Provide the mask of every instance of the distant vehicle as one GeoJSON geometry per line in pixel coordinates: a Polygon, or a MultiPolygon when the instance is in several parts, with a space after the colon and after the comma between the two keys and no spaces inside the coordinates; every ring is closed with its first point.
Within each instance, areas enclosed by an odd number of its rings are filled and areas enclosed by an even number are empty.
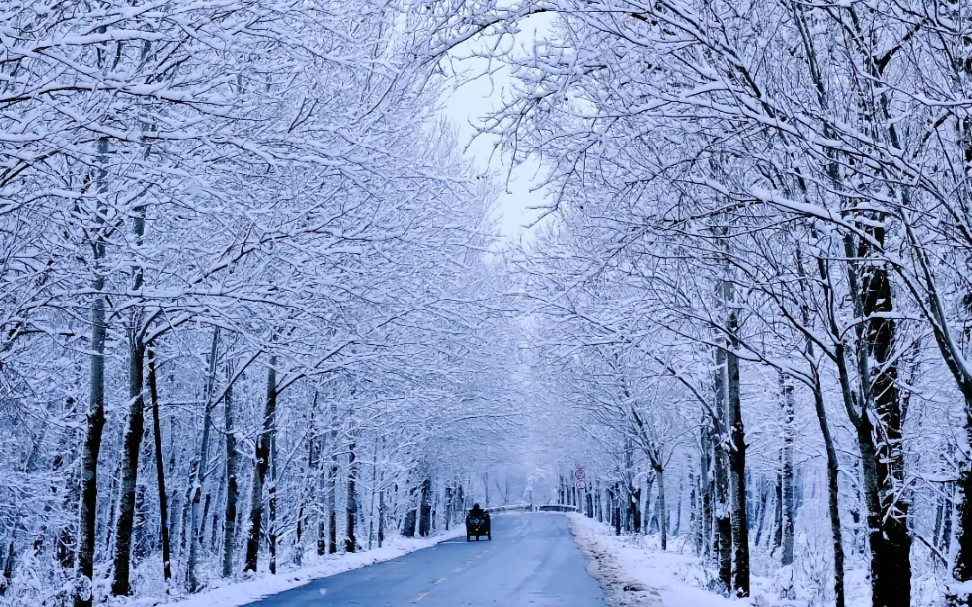
{"type": "Polygon", "coordinates": [[[471,540],[474,535],[478,542],[481,536],[486,536],[491,542],[491,531],[490,514],[486,511],[482,509],[477,502],[467,514],[465,523],[466,529],[467,542],[471,540]]]}

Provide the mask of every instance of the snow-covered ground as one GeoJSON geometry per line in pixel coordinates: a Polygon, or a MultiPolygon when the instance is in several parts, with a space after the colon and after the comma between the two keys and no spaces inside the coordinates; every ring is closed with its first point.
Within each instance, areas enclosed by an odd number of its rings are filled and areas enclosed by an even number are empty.
{"type": "Polygon", "coordinates": [[[255,601],[261,598],[306,584],[313,580],[330,576],[393,559],[417,550],[427,548],[448,539],[461,536],[465,530],[462,526],[457,526],[448,532],[428,538],[393,538],[384,547],[358,553],[329,555],[322,557],[315,555],[306,557],[307,566],[279,572],[274,576],[265,571],[250,579],[243,581],[228,581],[222,585],[190,596],[150,597],[141,597],[137,599],[122,599],[116,604],[128,607],[145,607],[164,604],[168,607],[238,607],[255,601]]]}
{"type": "MultiPolygon", "coordinates": [[[[743,607],[747,602],[729,599],[703,588],[708,584],[707,575],[696,557],[675,547],[663,552],[652,546],[644,536],[614,536],[610,527],[579,514],[569,514],[572,530],[578,543],[591,559],[590,571],[601,581],[610,602],[617,607],[743,607]]],[[[753,599],[749,604],[766,605],[753,599]]]]}

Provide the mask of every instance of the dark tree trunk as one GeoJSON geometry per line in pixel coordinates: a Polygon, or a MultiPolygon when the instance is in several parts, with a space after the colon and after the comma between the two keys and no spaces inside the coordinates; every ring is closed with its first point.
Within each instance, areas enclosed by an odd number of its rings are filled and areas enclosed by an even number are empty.
{"type": "Polygon", "coordinates": [[[701,431],[701,454],[699,485],[699,519],[698,523],[700,536],[699,541],[701,548],[700,554],[708,558],[713,555],[713,522],[714,518],[713,503],[713,496],[714,488],[710,472],[713,466],[712,448],[709,428],[703,427],[701,431]]]}
{"type": "Polygon", "coordinates": [[[691,470],[689,473],[689,500],[690,508],[688,524],[692,535],[695,548],[696,555],[704,559],[708,556],[705,552],[705,542],[704,531],[702,523],[702,518],[701,495],[698,486],[698,482],[691,470]]]}
{"type": "Polygon", "coordinates": [[[430,535],[431,527],[431,513],[432,509],[431,502],[431,480],[426,478],[421,484],[420,491],[419,521],[418,526],[418,534],[422,537],[426,537],[430,535]]]}
{"type": "Polygon", "coordinates": [[[250,517],[250,527],[246,544],[246,551],[244,561],[244,571],[257,572],[259,552],[262,534],[263,502],[263,491],[270,460],[271,436],[274,431],[275,423],[277,394],[276,385],[276,369],[277,359],[276,355],[272,355],[269,362],[262,430],[255,444],[255,460],[251,490],[250,517]]]}
{"type": "Polygon", "coordinates": [[[768,503],[769,493],[765,485],[765,480],[761,480],[760,485],[759,502],[757,510],[756,535],[754,539],[754,543],[757,547],[761,545],[762,537],[765,526],[766,511],[768,508],[768,503]]]}
{"type": "Polygon", "coordinates": [[[818,380],[815,376],[814,396],[816,412],[823,436],[827,458],[827,472],[828,506],[829,510],[834,561],[834,576],[835,607],[844,607],[845,603],[844,574],[845,556],[842,541],[842,527],[839,506],[839,462],[833,439],[830,432],[824,404],[822,388],[818,380]]]}
{"type": "Polygon", "coordinates": [[[355,525],[357,512],[358,508],[357,504],[356,481],[356,444],[353,440],[349,445],[349,454],[347,488],[346,523],[346,530],[345,551],[349,553],[355,552],[358,546],[355,531],[355,525]]]}
{"type": "Polygon", "coordinates": [[[15,538],[11,538],[8,544],[7,552],[5,560],[3,560],[2,577],[0,580],[0,597],[5,595],[13,578],[14,565],[16,549],[15,538]]]}
{"type": "Polygon", "coordinates": [[[269,556],[268,569],[271,574],[276,574],[277,570],[277,543],[278,539],[277,530],[277,502],[276,483],[272,478],[268,488],[268,546],[269,556]]]}
{"type": "MultiPolygon", "coordinates": [[[[111,591],[114,596],[131,595],[130,574],[132,538],[135,516],[139,463],[142,438],[144,434],[144,363],[146,347],[142,338],[142,312],[137,307],[132,315],[131,324],[128,330],[129,350],[129,390],[130,406],[127,428],[125,434],[116,533],[116,538],[111,591]]],[[[136,245],[142,245],[145,229],[145,206],[139,205],[134,210],[135,219],[133,229],[136,245]]],[[[137,263],[133,268],[133,290],[138,291],[143,287],[144,271],[137,263]]]]}
{"type": "Polygon", "coordinates": [[[657,533],[658,529],[658,519],[653,510],[652,497],[652,490],[654,486],[655,480],[654,474],[647,474],[645,484],[645,501],[643,514],[642,518],[643,522],[643,527],[646,533],[657,533]]]}
{"type": "Polygon", "coordinates": [[[277,511],[277,447],[275,425],[275,420],[272,428],[270,439],[270,482],[268,488],[268,538],[269,560],[269,571],[272,575],[277,573],[277,556],[278,534],[277,511]]]}
{"type": "Polygon", "coordinates": [[[714,499],[715,537],[715,547],[719,563],[719,578],[728,594],[733,587],[732,572],[732,524],[730,512],[727,444],[729,437],[723,435],[722,429],[726,419],[726,380],[727,358],[724,350],[718,349],[716,353],[716,373],[715,377],[716,413],[723,418],[712,420],[713,430],[711,441],[714,446],[714,455],[713,470],[715,494],[714,499]]]}
{"type": "MultiPolygon", "coordinates": [[[[972,579],[972,530],[972,512],[972,468],[967,464],[961,467],[958,478],[957,485],[959,492],[962,497],[959,501],[956,510],[957,527],[956,542],[956,560],[953,569],[953,576],[955,580],[967,583],[972,579]]],[[[968,591],[958,592],[949,592],[949,604],[956,606],[966,606],[972,604],[972,598],[968,591]]],[[[945,517],[943,538],[945,542],[950,543],[952,532],[951,505],[945,517]]],[[[966,423],[967,431],[972,439],[972,417],[966,423]]]]}
{"type": "Polygon", "coordinates": [[[227,387],[223,398],[225,434],[225,463],[226,499],[224,509],[223,547],[222,562],[222,576],[226,578],[232,576],[235,550],[237,516],[239,489],[238,484],[239,454],[237,448],[234,392],[233,394],[234,368],[232,362],[228,362],[226,370],[227,380],[227,387]]]}
{"type": "Polygon", "coordinates": [[[144,393],[143,366],[145,347],[140,335],[140,322],[136,316],[129,330],[129,389],[130,407],[127,428],[125,433],[117,518],[116,522],[115,545],[111,591],[114,596],[126,596],[131,594],[130,575],[132,536],[134,526],[137,477],[142,438],[144,433],[144,412],[145,408],[144,393]]]}
{"type": "Polygon", "coordinates": [[[337,476],[339,471],[337,453],[338,422],[336,404],[332,401],[330,409],[331,413],[330,419],[331,427],[329,448],[330,452],[330,465],[328,470],[327,489],[328,554],[333,554],[337,552],[337,515],[336,496],[337,476]]]}
{"type": "Polygon", "coordinates": [[[196,574],[199,548],[202,542],[201,528],[204,524],[205,515],[200,512],[204,486],[209,467],[209,448],[212,411],[216,403],[214,403],[220,328],[214,328],[208,363],[208,370],[205,389],[203,393],[204,404],[202,433],[196,473],[191,480],[191,496],[190,519],[188,539],[189,543],[189,557],[187,567],[188,588],[190,593],[196,592],[199,584],[196,574]]]}
{"type": "Polygon", "coordinates": [[[783,527],[784,523],[783,506],[783,477],[782,470],[778,470],[776,474],[775,483],[774,508],[772,553],[774,553],[781,548],[783,539],[783,527]]]}
{"type": "Polygon", "coordinates": [[[415,536],[417,524],[417,510],[414,508],[410,508],[406,513],[403,525],[402,533],[403,537],[411,538],[415,536]]]}
{"type": "Polygon", "coordinates": [[[454,514],[453,491],[451,484],[447,484],[445,488],[445,530],[448,531],[450,527],[454,514]]]}
{"type": "Polygon", "coordinates": [[[782,417],[783,427],[783,443],[781,453],[782,491],[783,504],[782,511],[783,518],[782,525],[782,550],[781,564],[785,567],[793,564],[794,556],[795,511],[794,490],[794,468],[793,455],[795,408],[793,390],[793,386],[785,376],[781,376],[780,380],[781,384],[783,413],[782,417]]]}
{"type": "Polygon", "coordinates": [[[384,542],[385,536],[385,493],[383,489],[379,491],[378,520],[378,526],[377,537],[378,547],[381,548],[384,542]]]}
{"type": "Polygon", "coordinates": [[[161,433],[160,410],[157,381],[155,350],[150,347],[147,352],[148,366],[148,385],[152,411],[153,433],[157,488],[158,494],[160,535],[164,581],[168,583],[171,578],[171,554],[168,505],[164,469],[164,457],[161,433]]]}
{"type": "Polygon", "coordinates": [[[681,535],[681,528],[683,512],[684,488],[684,476],[679,476],[678,499],[676,507],[674,528],[672,531],[672,536],[677,537],[681,535]]]}
{"type": "Polygon", "coordinates": [[[611,501],[614,530],[616,536],[620,536],[622,532],[622,518],[621,495],[621,491],[620,484],[615,483],[611,491],[611,501]]]}
{"type": "Polygon", "coordinates": [[[944,554],[948,554],[951,548],[954,514],[955,516],[954,499],[954,483],[949,482],[945,485],[944,490],[946,494],[943,500],[943,524],[941,540],[941,550],[944,554]]]}
{"type": "Polygon", "coordinates": [[[657,489],[658,495],[656,509],[659,522],[660,544],[663,551],[667,550],[668,526],[668,517],[666,500],[664,468],[660,465],[655,468],[655,474],[657,482],[657,489]]]}
{"type": "Polygon", "coordinates": [[[596,492],[594,497],[595,505],[595,510],[598,522],[604,524],[603,490],[600,485],[599,479],[596,483],[596,492]]]}
{"type": "MultiPolygon", "coordinates": [[[[730,474],[730,488],[732,503],[731,527],[733,547],[733,593],[738,597],[748,597],[750,593],[750,580],[749,547],[746,493],[746,449],[744,425],[742,419],[739,380],[739,360],[732,350],[726,355],[727,369],[727,397],[730,438],[729,460],[730,474]]],[[[738,328],[737,314],[735,310],[730,310],[729,317],[730,345],[733,350],[738,347],[736,332],[738,328]]]]}
{"type": "MultiPolygon", "coordinates": [[[[107,167],[108,139],[100,138],[97,143],[98,161],[98,199],[93,223],[96,233],[92,242],[93,277],[90,288],[94,294],[90,312],[91,324],[89,398],[86,432],[81,455],[81,499],[79,511],[79,531],[74,602],[75,607],[91,607],[93,599],[93,583],[98,497],[97,469],[105,420],[105,367],[106,313],[105,280],[102,267],[106,251],[106,239],[104,227],[107,210],[103,197],[107,192],[107,167]]],[[[101,26],[98,33],[104,34],[108,28],[101,26]]]]}
{"type": "MultiPolygon", "coordinates": [[[[861,271],[861,316],[867,320],[864,332],[864,356],[869,365],[864,380],[868,385],[877,420],[871,419],[872,413],[865,409],[860,418],[858,435],[864,467],[871,559],[871,580],[874,607],[909,607],[911,594],[910,535],[907,522],[910,505],[904,495],[904,449],[902,441],[903,418],[894,348],[896,326],[893,317],[893,297],[888,269],[885,265],[871,260],[871,247],[862,238],[858,250],[858,258],[865,261],[861,271]]],[[[885,239],[884,228],[877,224],[884,218],[874,217],[872,221],[862,222],[861,227],[880,247],[885,239]]]]}

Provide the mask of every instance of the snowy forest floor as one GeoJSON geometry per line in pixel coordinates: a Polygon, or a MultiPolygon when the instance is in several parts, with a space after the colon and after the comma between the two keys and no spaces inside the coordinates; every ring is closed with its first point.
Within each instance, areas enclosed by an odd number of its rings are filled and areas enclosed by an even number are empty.
{"type": "MultiPolygon", "coordinates": [[[[805,569],[769,566],[765,559],[755,560],[762,572],[751,576],[752,596],[747,599],[730,599],[713,590],[716,586],[715,574],[696,555],[686,536],[669,539],[668,551],[661,551],[658,536],[634,535],[616,536],[610,526],[578,514],[568,514],[575,539],[589,559],[589,571],[599,580],[612,607],[814,607],[833,604],[832,594],[821,590],[831,582],[823,566],[817,568],[825,573],[815,575],[805,569]]],[[[865,607],[871,604],[870,590],[864,564],[859,557],[849,562],[845,577],[847,607],[865,607]]],[[[943,605],[944,589],[941,583],[942,573],[929,572],[913,580],[913,605],[936,607],[943,605]]]]}
{"type": "Polygon", "coordinates": [[[590,559],[589,570],[601,583],[610,604],[615,607],[741,607],[745,605],[781,607],[803,605],[774,598],[767,585],[771,585],[768,580],[754,578],[754,596],[746,601],[731,600],[717,593],[704,589],[712,583],[711,576],[690,548],[677,539],[670,543],[668,551],[661,551],[657,538],[650,536],[615,536],[609,526],[578,514],[570,514],[571,528],[578,543],[590,559]]]}
{"type": "Polygon", "coordinates": [[[331,576],[355,569],[394,559],[414,551],[430,547],[448,539],[463,536],[464,529],[460,524],[449,531],[426,538],[413,538],[393,537],[385,546],[361,552],[321,556],[311,553],[304,557],[304,566],[288,568],[284,566],[275,576],[264,570],[252,578],[240,581],[218,579],[211,583],[211,588],[190,596],[145,596],[110,600],[109,604],[115,607],[149,607],[163,604],[167,607],[239,607],[277,593],[304,585],[314,580],[331,576]]]}

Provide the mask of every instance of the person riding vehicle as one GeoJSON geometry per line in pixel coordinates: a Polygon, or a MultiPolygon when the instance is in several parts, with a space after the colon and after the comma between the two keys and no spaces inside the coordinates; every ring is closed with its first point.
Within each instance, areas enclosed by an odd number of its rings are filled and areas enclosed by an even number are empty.
{"type": "Polygon", "coordinates": [[[480,507],[479,503],[475,503],[466,516],[466,531],[467,541],[471,541],[472,536],[475,536],[478,542],[481,536],[486,536],[491,542],[491,531],[490,516],[488,512],[480,507]]]}

